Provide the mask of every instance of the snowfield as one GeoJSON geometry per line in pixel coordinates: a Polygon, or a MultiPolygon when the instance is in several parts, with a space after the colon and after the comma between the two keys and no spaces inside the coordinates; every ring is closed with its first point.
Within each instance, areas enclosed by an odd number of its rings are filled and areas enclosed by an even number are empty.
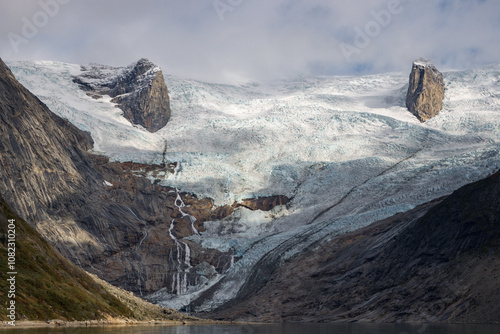
{"type": "MultiPolygon", "coordinates": [[[[266,195],[285,195],[292,199],[287,207],[280,207],[269,213],[254,212],[241,208],[221,223],[206,222],[207,231],[189,238],[209,248],[231,249],[241,257],[222,278],[214,298],[198,309],[210,309],[234,297],[256,262],[271,251],[278,252],[281,259],[292,256],[316,240],[355,229],[445,195],[466,184],[490,175],[500,168],[500,65],[493,65],[474,70],[443,73],[446,86],[444,107],[438,116],[422,124],[404,107],[409,73],[393,73],[356,77],[315,77],[269,83],[234,86],[208,83],[165,75],[171,99],[172,117],[166,127],[153,134],[138,126],[132,126],[109,99],[94,100],[78,88],[70,76],[80,74],[80,66],[55,62],[10,62],[10,66],[18,80],[48,105],[51,110],[92,134],[96,144],[95,151],[120,161],[161,162],[163,149],[167,142],[167,160],[180,162],[180,170],[160,181],[165,185],[212,198],[220,205],[244,198],[266,195]]],[[[201,292],[194,286],[182,296],[157,295],[154,299],[165,305],[180,307],[187,305],[201,292]]]]}

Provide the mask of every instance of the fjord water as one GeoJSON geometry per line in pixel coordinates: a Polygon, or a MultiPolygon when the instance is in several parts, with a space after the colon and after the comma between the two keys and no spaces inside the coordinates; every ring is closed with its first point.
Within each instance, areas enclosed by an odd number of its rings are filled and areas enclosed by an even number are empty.
{"type": "Polygon", "coordinates": [[[252,325],[248,324],[236,325],[209,325],[177,326],[155,326],[133,327],[87,327],[45,328],[15,329],[3,330],[7,333],[38,334],[50,333],[93,334],[156,334],[160,333],[165,334],[328,334],[428,334],[496,334],[500,332],[500,325],[467,325],[445,324],[315,324],[290,323],[286,324],[266,324],[252,325]]]}

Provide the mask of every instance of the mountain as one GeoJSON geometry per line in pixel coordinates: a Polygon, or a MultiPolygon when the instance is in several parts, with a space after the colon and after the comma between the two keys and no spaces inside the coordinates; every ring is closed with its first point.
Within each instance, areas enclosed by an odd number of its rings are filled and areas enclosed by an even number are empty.
{"type": "Polygon", "coordinates": [[[130,163],[112,163],[105,157],[87,153],[92,146],[92,140],[89,134],[79,130],[67,121],[54,114],[39,100],[19,83],[4,63],[0,61],[0,159],[3,167],[0,173],[0,190],[6,202],[11,206],[63,255],[79,266],[117,285],[139,294],[154,292],[166,286],[172,287],[171,293],[176,293],[195,281],[209,281],[198,265],[208,270],[210,277],[218,275],[226,269],[232,258],[230,253],[209,249],[205,250],[197,245],[182,242],[181,238],[202,230],[201,223],[211,217],[218,217],[219,212],[209,199],[198,199],[194,196],[166,187],[151,183],[144,175],[149,172],[160,173],[173,173],[175,168],[173,164],[155,165],[145,165],[130,163]],[[194,206],[183,210],[196,212],[199,220],[192,220],[190,215],[183,212],[181,206],[194,206]]]}
{"type": "MultiPolygon", "coordinates": [[[[234,300],[215,312],[217,318],[259,321],[318,321],[322,322],[339,321],[427,322],[438,321],[474,323],[500,323],[500,307],[495,298],[500,292],[500,171],[488,178],[460,188],[447,197],[424,204],[408,212],[399,214],[359,230],[334,238],[326,238],[315,243],[305,252],[286,262],[269,275],[265,283],[255,286],[246,285],[234,300]],[[252,294],[245,294],[245,288],[250,289],[252,294]]],[[[248,282],[259,282],[257,276],[268,269],[263,257],[248,282]]]]}
{"type": "MultiPolygon", "coordinates": [[[[0,198],[0,230],[2,242],[0,244],[0,265],[2,273],[0,298],[6,305],[11,299],[16,301],[16,320],[24,319],[45,321],[47,319],[84,320],[100,319],[108,317],[131,317],[134,313],[116,298],[91,279],[86,273],[63,257],[56,251],[27,224],[11,210],[4,200],[0,198]],[[16,275],[15,299],[8,298],[7,294],[9,290],[8,271],[7,250],[7,236],[9,220],[14,220],[15,231],[16,255],[15,267],[16,275]]],[[[6,312],[2,312],[2,320],[11,321],[6,316],[6,312]]]]}
{"type": "MultiPolygon", "coordinates": [[[[39,231],[57,235],[52,228],[57,227],[73,230],[73,234],[81,230],[72,223],[54,219],[58,215],[65,216],[67,211],[76,210],[80,204],[87,201],[86,194],[102,187],[103,178],[92,169],[84,152],[92,147],[92,140],[89,133],[82,132],[66,120],[55,115],[41,102],[18,82],[4,63],[0,61],[0,123],[1,135],[0,159],[3,167],[0,173],[0,188],[4,199],[8,203],[28,221],[33,222],[39,231]]],[[[70,239],[71,233],[65,233],[70,239]]]]}
{"type": "Polygon", "coordinates": [[[427,60],[422,58],[420,58],[413,62],[412,69],[410,74],[409,85],[406,100],[406,105],[409,111],[415,115],[419,120],[423,122],[437,115],[441,111],[445,92],[445,87],[442,73],[438,71],[434,65],[427,60]]]}
{"type": "Polygon", "coordinates": [[[94,64],[87,66],[81,66],[82,74],[75,76],[73,81],[79,85],[81,89],[94,98],[99,99],[106,95],[112,97],[112,101],[117,103],[117,107],[123,110],[124,117],[132,123],[142,126],[151,132],[155,132],[164,127],[167,123],[171,114],[168,90],[164,80],[162,72],[160,68],[148,60],[143,58],[134,64],[124,68],[94,64]]]}
{"type": "Polygon", "coordinates": [[[222,85],[165,75],[174,112],[166,126],[154,133],[130,124],[108,95],[98,100],[89,96],[72,80],[83,73],[80,65],[39,61],[9,63],[17,78],[56,113],[91,134],[94,144],[89,164],[99,176],[96,188],[82,200],[96,202],[95,206],[82,201],[82,211],[70,213],[77,226],[93,227],[72,237],[80,246],[52,237],[52,241],[68,257],[109,281],[162,305],[194,311],[209,311],[251,296],[283,264],[309,250],[318,241],[343,235],[450,194],[462,186],[490,175],[500,168],[500,113],[500,66],[494,65],[474,70],[443,73],[446,95],[439,115],[422,123],[405,108],[408,74],[392,73],[358,77],[315,77],[248,85],[222,85]],[[97,242],[86,249],[88,235],[97,242]],[[115,212],[123,214],[118,220],[115,212]]]}
{"type": "MultiPolygon", "coordinates": [[[[128,321],[141,320],[155,320],[172,321],[200,320],[185,315],[174,310],[163,308],[148,303],[130,294],[91,276],[65,258],[58,252],[18,215],[14,213],[7,203],[0,196],[0,266],[2,273],[0,299],[7,304],[11,299],[15,301],[15,320],[45,321],[52,319],[59,321],[116,320],[128,321]],[[11,225],[15,230],[15,246],[16,252],[14,264],[15,275],[15,289],[10,289],[10,282],[6,279],[12,277],[10,273],[8,254],[11,241],[8,234],[12,234],[11,225]],[[10,291],[14,291],[15,298],[11,298],[10,291]]],[[[12,321],[4,311],[1,316],[3,321],[12,321]]]]}

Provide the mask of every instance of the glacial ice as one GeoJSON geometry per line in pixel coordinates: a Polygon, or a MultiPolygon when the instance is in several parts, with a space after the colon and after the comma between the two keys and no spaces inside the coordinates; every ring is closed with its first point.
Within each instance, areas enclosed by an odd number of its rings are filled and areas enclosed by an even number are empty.
{"type": "Polygon", "coordinates": [[[95,100],[85,94],[71,80],[71,76],[81,73],[80,66],[55,62],[10,62],[9,65],[20,82],[33,92],[57,114],[68,119],[81,129],[90,131],[96,143],[94,150],[114,160],[161,163],[165,141],[167,145],[166,160],[178,163],[174,174],[165,174],[160,183],[188,192],[210,197],[218,204],[230,204],[244,198],[278,194],[288,196],[291,200],[287,207],[268,213],[240,209],[222,222],[204,223],[208,231],[188,237],[191,241],[223,251],[232,250],[240,259],[225,273],[219,276],[202,289],[182,287],[183,295],[173,296],[159,292],[156,300],[167,306],[182,307],[194,300],[202,291],[219,282],[214,298],[198,309],[210,309],[234,297],[257,261],[270,252],[279,250],[283,259],[294,255],[318,240],[356,229],[433,199],[449,194],[461,186],[487,176],[500,168],[500,65],[493,65],[474,70],[443,73],[446,89],[443,110],[434,118],[422,124],[404,107],[409,74],[393,73],[356,77],[312,77],[252,85],[221,85],[164,75],[171,97],[172,118],[166,127],[153,134],[138,126],[131,125],[108,98],[95,100]]]}

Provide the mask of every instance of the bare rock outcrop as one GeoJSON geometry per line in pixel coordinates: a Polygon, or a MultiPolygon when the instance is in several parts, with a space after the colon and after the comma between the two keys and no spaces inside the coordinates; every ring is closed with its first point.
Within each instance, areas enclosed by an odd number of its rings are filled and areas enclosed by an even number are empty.
{"type": "Polygon", "coordinates": [[[437,115],[442,109],[442,104],[444,97],[444,87],[443,76],[432,63],[425,59],[419,58],[413,62],[412,69],[409,79],[409,85],[406,100],[406,105],[409,111],[417,117],[422,122],[423,122],[437,115]]]}
{"type": "Polygon", "coordinates": [[[285,196],[279,195],[273,195],[273,196],[253,198],[243,199],[239,202],[235,202],[233,205],[234,208],[241,207],[245,207],[253,211],[257,210],[268,211],[272,210],[274,207],[278,206],[285,205],[289,202],[289,198],[285,196]]]}
{"type": "Polygon", "coordinates": [[[157,66],[148,60],[143,58],[136,63],[124,68],[94,64],[80,67],[83,72],[81,75],[74,77],[73,81],[81,86],[80,88],[96,99],[100,98],[104,95],[109,95],[119,108],[123,110],[125,118],[134,124],[141,125],[151,132],[155,132],[164,127],[169,120],[171,113],[167,86],[166,86],[161,69],[157,66]]]}

